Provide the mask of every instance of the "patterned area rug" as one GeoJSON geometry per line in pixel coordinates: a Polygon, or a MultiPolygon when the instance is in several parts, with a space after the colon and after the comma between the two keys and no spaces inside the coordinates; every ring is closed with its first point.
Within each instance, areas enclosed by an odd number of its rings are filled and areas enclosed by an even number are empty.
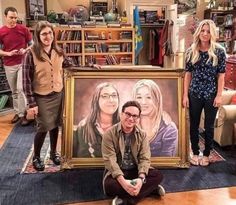
{"type": "MultiPolygon", "coordinates": [[[[49,137],[48,135],[45,139],[45,141],[41,151],[41,157],[44,161],[45,165],[45,170],[40,172],[44,173],[52,173],[60,171],[60,166],[58,166],[54,165],[52,161],[48,158],[50,158],[50,142],[49,137]]],[[[21,174],[40,173],[34,169],[32,164],[33,152],[33,144],[30,151],[30,152],[27,158],[21,171],[21,174]]],[[[218,162],[221,161],[225,161],[225,160],[214,148],[211,152],[210,157],[210,163],[218,162]]],[[[202,155],[202,150],[204,150],[204,140],[201,136],[200,138],[199,144],[201,152],[200,155],[201,157],[202,155]]],[[[61,149],[61,144],[59,139],[57,151],[58,149],[59,153],[61,149]]],[[[192,151],[190,154],[191,157],[192,153],[192,151]]]]}
{"type": "MultiPolygon", "coordinates": [[[[33,167],[32,163],[33,155],[33,144],[30,150],[30,152],[27,158],[21,171],[21,174],[39,173],[41,172],[44,173],[52,173],[60,171],[60,166],[57,166],[53,164],[52,160],[50,160],[50,140],[49,135],[47,135],[44,142],[43,146],[41,150],[41,158],[44,162],[45,166],[45,170],[43,171],[36,171],[33,167]]],[[[61,148],[61,144],[60,135],[59,133],[57,149],[60,155],[61,148]]]]}
{"type": "MultiPolygon", "coordinates": [[[[214,148],[211,152],[209,157],[210,163],[213,163],[221,161],[225,161],[225,160],[214,148]]],[[[205,145],[203,137],[200,137],[199,143],[200,151],[200,157],[203,157],[203,150],[205,149],[205,145]]],[[[191,150],[190,155],[191,158],[193,154],[191,150]]]]}

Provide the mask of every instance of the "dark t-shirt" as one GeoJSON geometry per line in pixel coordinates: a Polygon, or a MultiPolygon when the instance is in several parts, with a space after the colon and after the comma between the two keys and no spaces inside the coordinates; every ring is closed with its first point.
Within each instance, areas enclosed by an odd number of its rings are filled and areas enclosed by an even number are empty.
{"type": "Polygon", "coordinates": [[[131,150],[131,138],[134,137],[134,133],[131,133],[127,134],[123,133],[123,135],[125,143],[125,147],[124,156],[122,161],[121,168],[124,170],[130,170],[136,168],[136,164],[133,156],[131,150]]]}

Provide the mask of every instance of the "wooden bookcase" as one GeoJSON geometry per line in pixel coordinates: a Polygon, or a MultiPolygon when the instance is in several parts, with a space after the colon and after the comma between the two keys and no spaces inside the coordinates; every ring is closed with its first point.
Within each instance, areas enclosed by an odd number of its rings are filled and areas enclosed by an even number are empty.
{"type": "Polygon", "coordinates": [[[134,65],[135,58],[134,53],[134,29],[130,27],[131,28],[105,28],[101,27],[91,28],[78,28],[60,27],[55,28],[56,33],[56,37],[58,45],[63,48],[69,57],[73,60],[75,65],[82,66],[86,66],[91,63],[94,63],[102,65],[118,65],[116,64],[134,65]]]}
{"type": "Polygon", "coordinates": [[[80,66],[84,64],[82,60],[82,29],[78,28],[59,27],[58,26],[55,30],[57,43],[61,48],[63,48],[67,56],[70,57],[75,65],[80,66]]]}

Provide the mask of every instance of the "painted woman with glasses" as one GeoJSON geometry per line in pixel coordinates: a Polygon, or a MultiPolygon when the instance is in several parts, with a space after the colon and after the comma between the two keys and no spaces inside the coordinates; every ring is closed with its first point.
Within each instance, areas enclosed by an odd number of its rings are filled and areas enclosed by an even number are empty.
{"type": "Polygon", "coordinates": [[[119,122],[119,95],[117,90],[113,84],[106,82],[98,84],[93,95],[91,103],[90,112],[87,117],[79,122],[78,126],[76,126],[74,130],[73,147],[73,157],[102,157],[101,148],[102,134],[109,128],[113,125],[119,122]]]}
{"type": "Polygon", "coordinates": [[[178,137],[178,132],[177,128],[175,124],[172,120],[169,114],[163,110],[163,104],[162,95],[160,90],[158,86],[153,80],[144,79],[139,81],[134,85],[133,90],[133,99],[139,102],[141,106],[140,125],[142,129],[146,131],[150,143],[151,151],[151,157],[164,156],[176,156],[178,137]]]}

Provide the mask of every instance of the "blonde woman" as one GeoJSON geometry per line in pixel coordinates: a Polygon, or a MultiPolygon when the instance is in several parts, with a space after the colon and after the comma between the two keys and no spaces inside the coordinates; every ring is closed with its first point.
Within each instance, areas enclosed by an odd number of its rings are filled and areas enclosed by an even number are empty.
{"type": "Polygon", "coordinates": [[[209,164],[209,158],[210,152],[213,146],[214,127],[214,123],[218,107],[221,105],[222,99],[222,92],[224,85],[225,62],[226,56],[224,48],[216,42],[216,28],[215,23],[211,20],[202,20],[193,35],[194,39],[192,45],[187,51],[186,60],[186,71],[184,79],[183,107],[189,107],[190,119],[190,138],[193,155],[190,160],[191,164],[195,165],[208,166],[209,164]],[[199,157],[199,128],[200,118],[202,110],[204,110],[205,116],[205,120],[204,124],[205,128],[205,147],[202,158],[199,157]]]}
{"type": "Polygon", "coordinates": [[[133,92],[133,98],[140,103],[141,106],[140,125],[143,130],[145,130],[149,139],[151,151],[151,157],[164,156],[175,156],[177,151],[178,131],[176,126],[167,112],[163,111],[163,106],[162,95],[160,90],[158,86],[153,80],[144,79],[139,81],[134,85],[133,92]]]}
{"type": "Polygon", "coordinates": [[[103,133],[113,125],[119,122],[119,95],[117,90],[113,84],[106,82],[97,85],[91,103],[90,112],[86,118],[80,121],[78,127],[74,130],[73,157],[102,157],[101,149],[101,145],[102,137],[103,133]]]}

